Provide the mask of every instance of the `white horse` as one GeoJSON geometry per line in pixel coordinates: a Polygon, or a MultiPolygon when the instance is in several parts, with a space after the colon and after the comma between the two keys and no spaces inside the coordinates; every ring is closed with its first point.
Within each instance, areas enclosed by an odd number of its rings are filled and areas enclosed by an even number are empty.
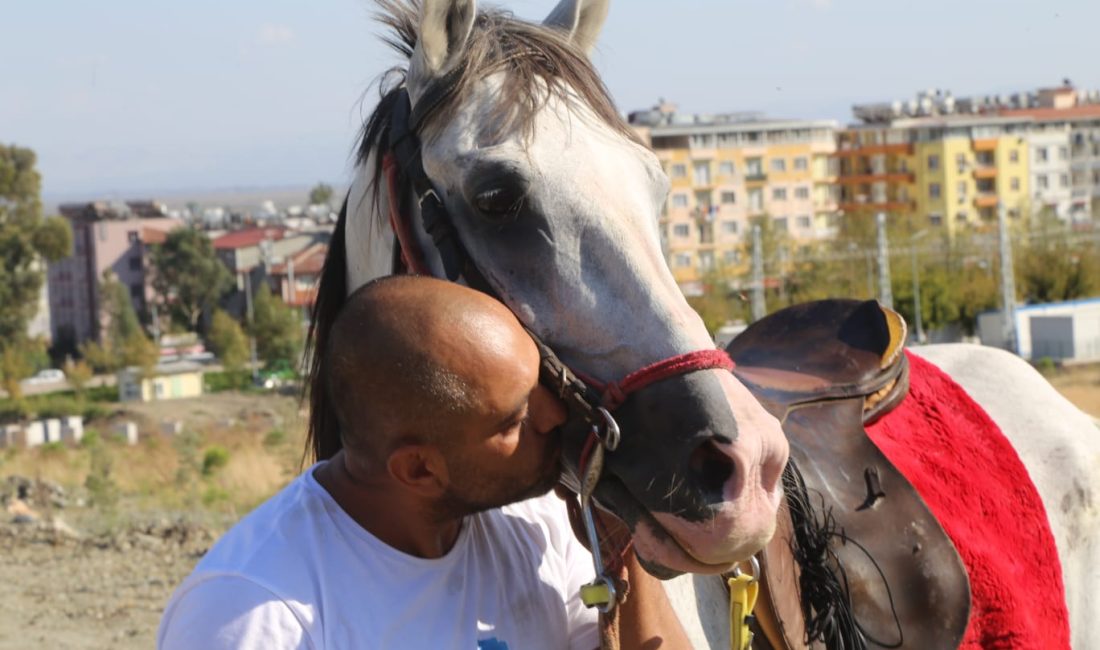
{"type": "MultiPolygon", "coordinates": [[[[698,316],[690,309],[670,275],[659,245],[657,221],[669,184],[654,154],[636,140],[614,110],[585,57],[594,46],[608,11],[608,0],[562,0],[541,26],[528,25],[496,12],[479,12],[473,0],[427,0],[413,5],[379,0],[410,61],[403,80],[414,109],[429,113],[419,128],[423,166],[470,256],[500,298],[569,365],[597,378],[618,379],[652,362],[714,345],[698,316]]],[[[696,647],[728,647],[728,596],[716,575],[760,549],[772,535],[781,492],[778,476],[788,454],[780,426],[728,372],[708,370],[666,381],[641,393],[617,415],[624,430],[621,448],[611,455],[596,498],[628,521],[642,562],[665,582],[671,600],[696,647]]],[[[1024,362],[1004,352],[972,346],[928,346],[917,351],[952,376],[986,410],[1018,451],[1046,507],[1062,564],[1075,648],[1100,644],[1100,603],[1091,591],[1100,576],[1100,517],[1094,500],[1100,493],[1100,436],[1090,420],[1061,397],[1024,362]]],[[[387,216],[391,201],[408,207],[425,198],[390,197],[381,158],[396,93],[389,92],[367,126],[358,170],[330,256],[329,292],[339,290],[340,296],[320,296],[318,333],[323,336],[326,309],[331,315],[348,292],[393,270],[395,236],[387,216]]],[[[315,413],[312,432],[317,455],[324,458],[335,451],[322,416],[315,413]]],[[[413,234],[431,252],[431,237],[421,231],[413,234]]],[[[432,256],[426,264],[442,275],[442,261],[432,256]]]]}

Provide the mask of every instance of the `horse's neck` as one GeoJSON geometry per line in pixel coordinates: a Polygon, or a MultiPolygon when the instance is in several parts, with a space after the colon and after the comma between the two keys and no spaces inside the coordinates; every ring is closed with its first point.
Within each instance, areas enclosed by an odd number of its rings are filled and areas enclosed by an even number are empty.
{"type": "Polygon", "coordinates": [[[345,231],[346,238],[347,284],[349,293],[370,281],[391,274],[393,250],[395,239],[386,211],[390,200],[384,177],[375,187],[371,180],[376,154],[372,154],[370,158],[356,170],[356,179],[349,190],[345,231]]]}

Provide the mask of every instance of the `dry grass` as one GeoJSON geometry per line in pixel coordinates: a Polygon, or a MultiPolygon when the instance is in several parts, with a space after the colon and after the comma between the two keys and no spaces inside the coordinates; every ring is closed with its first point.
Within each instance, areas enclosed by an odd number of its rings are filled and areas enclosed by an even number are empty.
{"type": "MultiPolygon", "coordinates": [[[[129,406],[106,422],[92,423],[87,430],[98,430],[111,463],[110,477],[122,498],[119,510],[203,510],[235,516],[245,513],[286,485],[300,470],[304,437],[303,421],[295,398],[275,395],[249,395],[226,393],[196,399],[129,406]],[[123,420],[137,422],[140,434],[139,445],[127,446],[110,433],[112,425],[123,420]],[[214,446],[228,450],[228,463],[204,476],[200,468],[204,452],[214,446]],[[183,435],[165,434],[161,427],[165,421],[182,421],[183,435]]],[[[0,452],[0,476],[19,475],[48,480],[78,491],[84,486],[91,467],[91,451],[86,446],[70,447],[49,446],[30,449],[10,449],[0,452]]]]}
{"type": "Polygon", "coordinates": [[[1095,418],[1100,418],[1100,364],[1091,364],[1061,369],[1053,376],[1049,378],[1053,386],[1062,394],[1079,408],[1095,418]]]}

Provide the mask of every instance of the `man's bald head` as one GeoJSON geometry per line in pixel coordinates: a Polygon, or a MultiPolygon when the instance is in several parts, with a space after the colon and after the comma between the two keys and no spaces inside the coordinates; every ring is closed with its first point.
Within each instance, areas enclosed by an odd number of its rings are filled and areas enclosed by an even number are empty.
{"type": "Polygon", "coordinates": [[[339,423],[344,446],[362,455],[371,465],[378,467],[397,445],[413,443],[445,443],[454,420],[480,406],[482,377],[499,370],[501,364],[528,363],[538,357],[533,344],[511,311],[489,296],[462,286],[425,277],[395,276],[371,282],[351,295],[335,322],[327,350],[329,395],[339,423]]]}

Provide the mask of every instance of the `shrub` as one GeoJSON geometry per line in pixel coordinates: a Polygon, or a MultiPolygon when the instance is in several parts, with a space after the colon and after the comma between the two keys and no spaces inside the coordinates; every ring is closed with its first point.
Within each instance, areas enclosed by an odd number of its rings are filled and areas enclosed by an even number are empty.
{"type": "Polygon", "coordinates": [[[1053,375],[1056,371],[1057,367],[1053,359],[1047,355],[1038,360],[1035,364],[1036,369],[1045,376],[1053,375]]]}
{"type": "Polygon", "coordinates": [[[41,447],[41,453],[44,455],[56,455],[61,453],[64,451],[65,447],[63,443],[59,441],[52,441],[44,443],[41,447]]]}
{"type": "Polygon", "coordinates": [[[227,371],[206,373],[204,376],[204,383],[205,391],[209,393],[215,393],[233,390],[240,390],[250,385],[251,377],[250,372],[246,370],[240,371],[227,371]]]}
{"type": "Polygon", "coordinates": [[[86,449],[90,449],[102,443],[102,437],[99,431],[93,428],[89,428],[85,430],[80,442],[80,446],[86,449]]]}
{"type": "Polygon", "coordinates": [[[284,430],[278,429],[274,429],[267,433],[264,438],[263,443],[265,447],[276,447],[281,445],[286,442],[287,436],[284,430]]]}
{"type": "Polygon", "coordinates": [[[228,464],[229,458],[229,452],[224,447],[216,446],[212,446],[206,450],[203,456],[201,472],[203,476],[210,476],[217,470],[228,464]]]}
{"type": "Polygon", "coordinates": [[[203,505],[209,507],[219,503],[230,501],[230,495],[228,491],[218,486],[209,486],[203,493],[201,498],[203,505]]]}

